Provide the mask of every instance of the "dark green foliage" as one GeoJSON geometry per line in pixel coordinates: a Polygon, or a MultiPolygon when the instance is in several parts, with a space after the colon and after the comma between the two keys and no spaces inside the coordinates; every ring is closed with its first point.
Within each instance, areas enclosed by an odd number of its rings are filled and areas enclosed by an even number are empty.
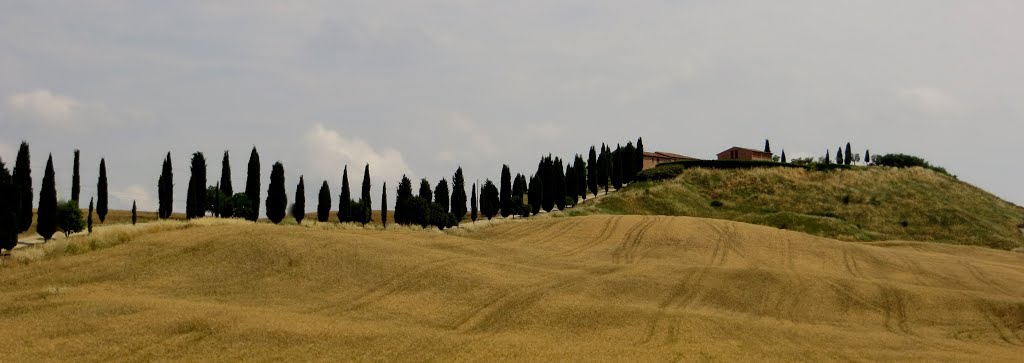
{"type": "Polygon", "coordinates": [[[922,158],[915,156],[904,154],[884,154],[886,155],[876,156],[875,164],[882,166],[886,166],[899,168],[920,167],[933,170],[943,174],[950,175],[944,168],[930,164],[929,162],[922,158]]]}
{"type": "Polygon", "coordinates": [[[97,196],[96,211],[101,224],[105,222],[105,218],[108,212],[108,184],[105,163],[105,159],[101,158],[99,169],[99,175],[97,185],[97,196]]]}
{"type": "Polygon", "coordinates": [[[81,210],[76,202],[71,200],[57,204],[56,216],[57,220],[57,225],[64,234],[67,237],[74,233],[82,231],[85,226],[83,219],[81,210]]]}
{"type": "Polygon", "coordinates": [[[573,166],[569,165],[566,169],[565,175],[566,185],[566,189],[565,193],[566,203],[569,206],[575,206],[578,202],[579,194],[577,190],[578,182],[577,174],[573,166]]]}
{"type": "Polygon", "coordinates": [[[435,187],[434,194],[434,198],[435,204],[439,205],[444,213],[449,213],[449,208],[450,194],[447,180],[442,178],[435,187]]]}
{"type": "Polygon", "coordinates": [[[478,218],[478,208],[477,187],[475,183],[472,186],[472,191],[470,204],[471,212],[471,219],[474,223],[478,218]]]}
{"type": "Polygon", "coordinates": [[[507,164],[502,167],[500,178],[500,208],[502,217],[506,218],[513,214],[512,209],[511,174],[507,164]]]}
{"type": "Polygon", "coordinates": [[[767,153],[772,153],[770,146],[769,140],[767,138],[765,142],[764,152],[767,153]]]}
{"type": "Polygon", "coordinates": [[[206,195],[206,204],[204,207],[204,212],[208,212],[215,216],[221,215],[221,213],[224,209],[224,202],[227,198],[220,189],[219,186],[208,186],[205,191],[206,195]]]}
{"type": "MultiPolygon", "coordinates": [[[[136,202],[134,199],[133,202],[131,213],[131,217],[132,225],[135,225],[137,221],[137,207],[136,202]]],[[[90,203],[90,209],[91,207],[91,201],[90,203]]],[[[90,231],[91,233],[91,229],[90,227],[90,231]]]]}
{"type": "Polygon", "coordinates": [[[541,192],[541,208],[548,212],[554,209],[554,193],[553,191],[555,186],[553,172],[554,164],[552,158],[549,156],[541,159],[536,174],[540,177],[538,186],[544,189],[542,194],[541,192]]]}
{"type": "Polygon", "coordinates": [[[234,194],[231,178],[231,170],[229,156],[229,151],[225,150],[222,161],[222,173],[220,181],[219,186],[220,191],[226,196],[230,196],[234,194]]]}
{"type": "Polygon", "coordinates": [[[866,150],[864,160],[865,164],[871,164],[872,162],[871,157],[870,150],[866,150]]]}
{"type": "Polygon", "coordinates": [[[484,184],[481,191],[481,211],[488,220],[492,219],[498,212],[500,205],[500,200],[498,188],[488,179],[487,179],[484,184]]]}
{"type": "MultiPolygon", "coordinates": [[[[518,198],[521,204],[525,199],[526,194],[527,190],[527,182],[525,176],[518,174],[513,178],[513,184],[512,188],[511,197],[513,199],[512,206],[513,211],[517,211],[519,204],[515,203],[515,199],[518,198]]],[[[518,214],[517,212],[512,214],[518,214]]]]}
{"type": "Polygon", "coordinates": [[[710,204],[711,207],[721,207],[725,205],[720,201],[718,200],[713,200],[710,204]]]}
{"type": "Polygon", "coordinates": [[[387,188],[385,181],[382,188],[381,206],[381,213],[380,211],[382,227],[386,228],[387,224],[388,213],[387,202],[387,188]]]}
{"type": "Polygon", "coordinates": [[[76,148],[73,153],[73,173],[72,178],[71,199],[77,203],[80,203],[80,151],[76,148]]]}
{"type": "Polygon", "coordinates": [[[758,160],[688,160],[668,163],[663,163],[642,172],[638,174],[637,181],[650,181],[672,179],[684,172],[688,168],[727,169],[743,169],[780,167],[787,168],[802,168],[810,170],[823,170],[822,165],[810,165],[788,164],[778,162],[758,160]]]}
{"type": "Polygon", "coordinates": [[[536,176],[531,177],[528,187],[528,196],[527,200],[530,208],[530,212],[534,215],[538,214],[542,207],[543,193],[543,183],[540,176],[534,175],[536,176]]]}
{"type": "Polygon", "coordinates": [[[287,198],[285,186],[285,178],[283,164],[278,161],[273,164],[270,176],[270,182],[268,187],[266,203],[266,215],[269,220],[276,224],[280,223],[286,215],[287,202],[287,198]]]}
{"type": "Polygon", "coordinates": [[[782,150],[781,155],[781,162],[783,163],[787,163],[787,158],[784,150],[782,150]]]}
{"type": "Polygon", "coordinates": [[[158,193],[159,205],[158,210],[159,218],[166,219],[171,216],[173,208],[173,173],[170,152],[168,152],[163,162],[161,174],[158,181],[158,193]]]}
{"type": "Polygon", "coordinates": [[[642,141],[642,137],[638,139],[635,154],[635,162],[634,160],[635,172],[637,174],[643,170],[643,158],[644,150],[642,141]]]}
{"type": "Polygon", "coordinates": [[[621,150],[622,154],[620,159],[622,163],[622,178],[621,183],[624,184],[630,183],[634,180],[635,176],[639,171],[634,165],[635,159],[635,148],[632,144],[632,142],[628,142],[626,146],[621,150]]]}
{"type": "MultiPolygon", "coordinates": [[[[244,215],[246,219],[253,221],[257,220],[259,216],[260,202],[260,188],[261,166],[259,156],[255,147],[253,147],[248,164],[245,194],[249,199],[250,203],[248,207],[249,213],[244,215]]],[[[236,216],[243,216],[233,213],[236,216]]],[[[236,213],[239,209],[235,208],[236,213]]]]}
{"type": "Polygon", "coordinates": [[[253,204],[254,204],[247,194],[243,193],[236,193],[227,200],[225,208],[230,208],[232,215],[237,217],[244,216],[250,216],[253,212],[253,204]]]}
{"type": "Polygon", "coordinates": [[[828,150],[826,150],[824,164],[828,165],[829,164],[831,163],[830,156],[828,150]]]}
{"type": "Polygon", "coordinates": [[[599,176],[599,169],[600,165],[597,158],[597,154],[594,146],[591,146],[589,153],[587,165],[587,185],[591,194],[597,196],[599,183],[598,184],[599,176]]]}
{"type": "Polygon", "coordinates": [[[424,199],[428,204],[432,202],[432,190],[430,184],[426,178],[422,178],[420,184],[418,196],[424,199]]]}
{"type": "Polygon", "coordinates": [[[347,172],[347,164],[343,170],[343,174],[341,191],[339,198],[337,217],[340,223],[351,222],[353,218],[351,206],[352,202],[350,189],[347,172]]]}
{"type": "MultiPolygon", "coordinates": [[[[576,184],[575,188],[577,196],[581,197],[586,201],[588,187],[587,182],[587,175],[588,171],[584,160],[582,156],[577,154],[574,159],[573,168],[576,172],[576,184]]],[[[525,185],[525,178],[524,183],[525,185]]]]}
{"type": "Polygon", "coordinates": [[[371,190],[371,183],[369,169],[369,165],[367,164],[364,169],[360,202],[361,206],[361,212],[358,216],[363,225],[364,225],[370,222],[372,217],[371,190]]]}
{"type": "Polygon", "coordinates": [[[844,164],[847,165],[851,165],[853,161],[853,153],[851,148],[851,144],[849,142],[846,144],[845,151],[845,155],[844,164]]]}
{"type": "Polygon", "coordinates": [[[94,205],[93,200],[91,197],[88,209],[87,222],[87,230],[90,235],[92,233],[93,225],[93,215],[94,205]]]}
{"type": "Polygon", "coordinates": [[[305,203],[304,180],[304,176],[300,175],[300,179],[295,192],[295,201],[292,207],[291,213],[296,222],[296,223],[300,224],[305,217],[305,203]]]}
{"type": "Polygon", "coordinates": [[[47,162],[42,183],[37,211],[37,225],[36,229],[39,235],[43,237],[44,241],[50,240],[56,231],[57,225],[57,201],[55,185],[55,178],[52,157],[50,154],[47,162]]]}
{"type": "Polygon", "coordinates": [[[396,198],[394,218],[394,222],[401,225],[408,224],[411,216],[408,214],[409,202],[413,198],[412,191],[411,180],[406,176],[404,174],[397,189],[396,198]]]}
{"type": "Polygon", "coordinates": [[[602,145],[602,150],[599,159],[598,185],[604,189],[606,195],[608,194],[609,190],[612,171],[612,157],[610,148],[603,144],[602,145]]]}
{"type": "Polygon", "coordinates": [[[611,173],[610,177],[612,186],[617,190],[621,189],[623,185],[623,167],[622,162],[623,154],[621,146],[617,146],[614,152],[611,153],[611,173]]]}
{"type": "Polygon", "coordinates": [[[451,212],[457,223],[461,222],[465,217],[467,213],[467,206],[466,208],[467,197],[465,187],[465,181],[461,166],[456,171],[453,177],[453,191],[451,197],[451,204],[450,206],[451,212]]]}
{"type": "MultiPolygon", "coordinates": [[[[207,205],[206,197],[207,193],[206,178],[206,163],[205,158],[202,152],[195,152],[192,156],[190,167],[191,175],[187,191],[186,208],[186,219],[200,218],[204,216],[207,205]]],[[[98,204],[103,202],[101,200],[98,204]]]]}
{"type": "Polygon", "coordinates": [[[317,210],[317,218],[318,222],[324,222],[328,221],[331,207],[332,199],[327,181],[323,181],[323,183],[320,189],[319,194],[317,210]]]}
{"type": "Polygon", "coordinates": [[[844,158],[841,146],[837,151],[836,155],[836,159],[835,159],[837,164],[844,164],[844,158]]]}
{"type": "Polygon", "coordinates": [[[682,173],[686,167],[681,164],[674,164],[664,163],[643,171],[637,175],[637,181],[652,181],[673,179],[682,173]]]}
{"type": "Polygon", "coordinates": [[[0,249],[12,250],[17,244],[19,230],[17,214],[19,209],[19,193],[15,185],[13,177],[1,159],[0,162],[0,249]]]}
{"type": "Polygon", "coordinates": [[[19,232],[27,231],[31,227],[33,216],[33,187],[31,175],[30,160],[30,152],[28,143],[23,140],[20,145],[13,171],[13,182],[16,188],[20,192],[19,203],[19,207],[17,215],[19,228],[19,232]]]}
{"type": "Polygon", "coordinates": [[[553,169],[551,175],[553,188],[551,188],[552,198],[559,210],[565,210],[566,202],[566,180],[563,163],[561,159],[556,157],[552,166],[553,169]]]}
{"type": "Polygon", "coordinates": [[[410,225],[419,225],[424,228],[432,224],[431,211],[431,203],[428,203],[425,199],[418,197],[410,197],[403,202],[403,224],[410,225]]]}

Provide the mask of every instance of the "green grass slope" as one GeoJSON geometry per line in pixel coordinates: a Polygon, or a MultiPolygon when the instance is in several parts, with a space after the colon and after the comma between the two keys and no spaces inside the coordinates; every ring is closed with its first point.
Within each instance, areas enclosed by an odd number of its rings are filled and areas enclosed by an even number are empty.
{"type": "Polygon", "coordinates": [[[816,235],[850,241],[912,240],[983,246],[1002,249],[1012,249],[1024,246],[1024,236],[1019,228],[1024,220],[1024,210],[985,191],[946,175],[920,168],[900,169],[873,167],[823,172],[798,169],[766,168],[739,170],[689,169],[674,179],[657,182],[638,182],[574,213],[641,214],[690,216],[733,220],[800,231],[816,235]]]}

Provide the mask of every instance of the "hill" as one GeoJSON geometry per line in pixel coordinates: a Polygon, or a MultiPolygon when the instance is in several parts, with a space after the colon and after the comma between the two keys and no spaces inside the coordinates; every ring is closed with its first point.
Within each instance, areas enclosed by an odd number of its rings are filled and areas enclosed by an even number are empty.
{"type": "Polygon", "coordinates": [[[600,199],[598,203],[572,213],[670,215],[691,216],[732,220],[800,231],[820,236],[849,241],[874,241],[898,239],[984,246],[1008,250],[1024,246],[1024,235],[1019,228],[1024,224],[1024,210],[978,188],[946,175],[922,168],[897,169],[882,167],[871,167],[848,170],[816,171],[788,168],[760,168],[741,170],[727,170],[696,168],[688,169],[676,178],[664,181],[634,183],[621,191],[600,199]]]}
{"type": "Polygon", "coordinates": [[[239,360],[720,360],[817,361],[830,360],[1019,361],[1024,335],[1024,254],[983,248],[911,242],[859,243],[842,242],[774,228],[727,221],[682,217],[622,216],[548,217],[474,224],[448,233],[407,229],[382,230],[320,225],[288,226],[210,219],[187,222],[164,221],[135,226],[104,226],[90,237],[72,237],[69,244],[17,250],[0,270],[0,336],[7,337],[0,354],[12,361],[64,360],[87,361],[134,360],[234,361],[239,360]]]}

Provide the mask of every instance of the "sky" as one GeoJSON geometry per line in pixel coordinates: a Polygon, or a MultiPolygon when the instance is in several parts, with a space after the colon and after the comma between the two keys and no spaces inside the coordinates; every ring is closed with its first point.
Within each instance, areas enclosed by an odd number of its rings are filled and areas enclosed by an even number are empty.
{"type": "Polygon", "coordinates": [[[22,139],[31,145],[33,179],[37,193],[48,153],[54,156],[59,198],[69,198],[73,149],[82,150],[83,199],[94,196],[99,158],[107,160],[112,209],[128,209],[136,199],[141,210],[156,210],[156,185],[164,155],[171,151],[174,166],[176,211],[183,211],[191,153],[201,150],[207,158],[209,185],[220,179],[222,153],[230,151],[234,190],[243,190],[249,151],[256,146],[262,160],[263,197],[273,161],[283,162],[290,201],[300,174],[305,176],[307,209],[313,210],[319,185],[326,180],[335,196],[340,192],[342,168],[350,167],[350,183],[358,190],[364,165],[370,164],[375,208],[385,181],[392,196],[402,174],[435,182],[463,166],[468,182],[499,178],[502,163],[529,176],[542,155],[551,154],[569,159],[599,143],[622,144],[643,137],[645,148],[709,159],[733,145],[760,149],[768,138],[775,153],[785,149],[788,157],[821,156],[850,142],[857,153],[907,153],[921,156],[967,181],[1019,205],[1024,204],[1024,168],[1019,167],[1024,127],[1024,2],[987,0],[818,1],[814,0],[747,1],[463,0],[385,1],[323,1],[101,0],[87,1],[9,0],[0,2],[0,155],[10,168],[22,139]]]}

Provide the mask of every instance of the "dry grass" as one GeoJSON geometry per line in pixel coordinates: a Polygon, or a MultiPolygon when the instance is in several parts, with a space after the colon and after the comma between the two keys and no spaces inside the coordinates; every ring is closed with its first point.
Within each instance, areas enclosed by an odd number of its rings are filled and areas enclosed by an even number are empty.
{"type": "Polygon", "coordinates": [[[6,361],[72,360],[76,361],[399,360],[580,360],[879,361],[1019,361],[1024,340],[1024,254],[981,248],[912,242],[846,243],[773,228],[731,222],[681,217],[591,216],[501,221],[449,233],[338,227],[286,226],[210,219],[97,230],[92,239],[128,242],[43,258],[0,268],[0,336],[8,337],[0,352],[6,361]]]}

